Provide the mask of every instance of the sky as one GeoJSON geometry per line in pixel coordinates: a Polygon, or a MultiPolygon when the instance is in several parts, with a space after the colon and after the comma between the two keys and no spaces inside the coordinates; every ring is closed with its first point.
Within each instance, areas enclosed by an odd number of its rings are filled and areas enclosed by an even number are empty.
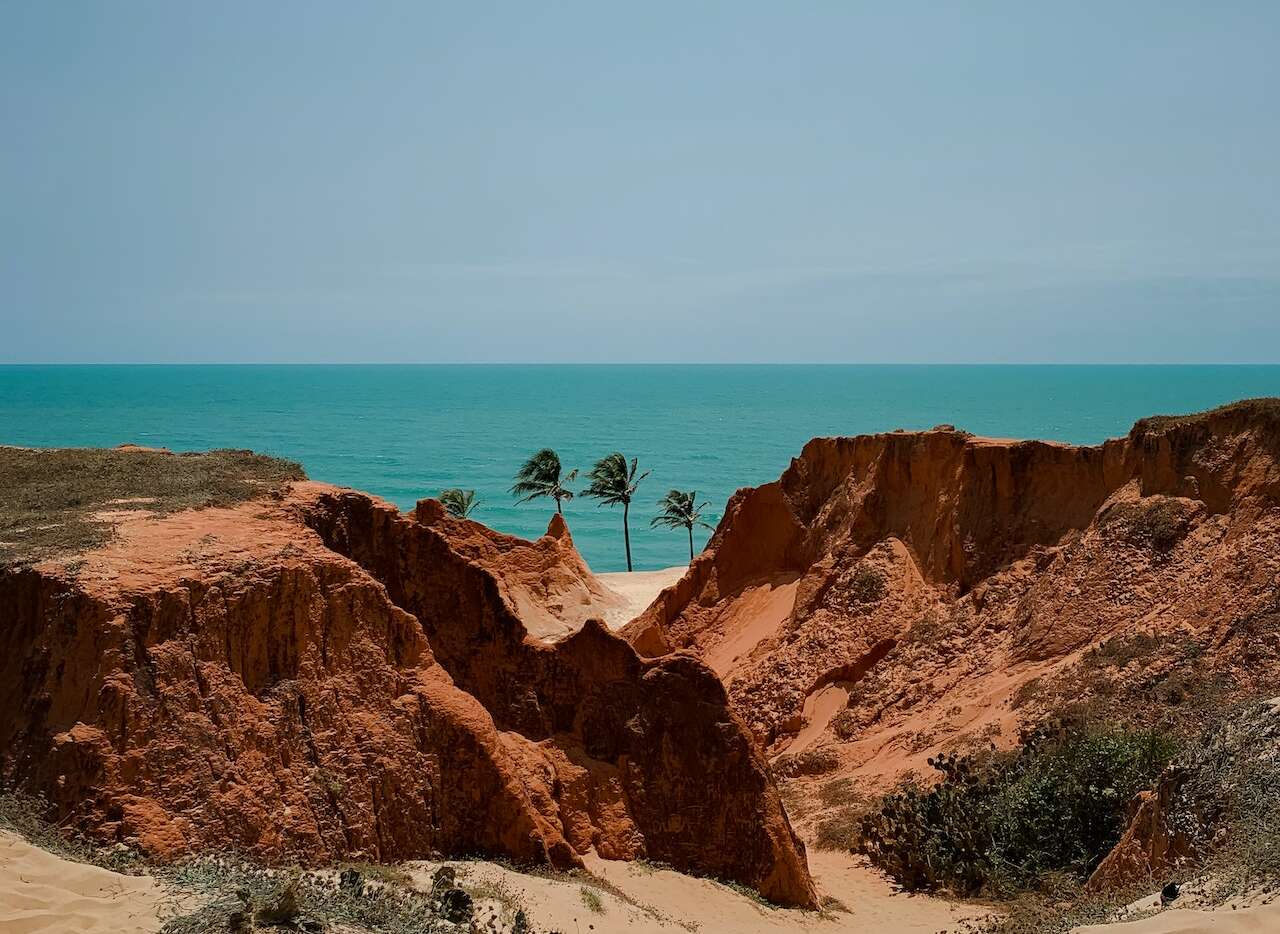
{"type": "Polygon", "coordinates": [[[0,0],[0,362],[1280,362],[1280,2],[868,3],[393,3],[0,0]]]}

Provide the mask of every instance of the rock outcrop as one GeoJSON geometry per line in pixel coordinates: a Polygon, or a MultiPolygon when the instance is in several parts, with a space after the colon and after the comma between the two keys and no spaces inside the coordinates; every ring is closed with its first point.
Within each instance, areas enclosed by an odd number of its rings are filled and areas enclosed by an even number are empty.
{"type": "Polygon", "coordinates": [[[438,659],[461,689],[480,700],[512,747],[543,768],[529,768],[527,780],[540,809],[556,818],[576,852],[592,847],[608,858],[646,857],[731,879],[750,875],[765,896],[790,904],[815,904],[799,841],[794,837],[760,751],[732,712],[720,681],[704,665],[686,656],[666,656],[644,662],[625,641],[594,619],[569,638],[551,644],[531,638],[519,617],[501,597],[501,583],[472,555],[485,554],[491,540],[503,537],[478,524],[443,518],[434,502],[424,501],[410,517],[360,494],[340,493],[321,496],[304,516],[331,549],[348,556],[386,586],[392,601],[418,619],[438,659]]]}
{"type": "Polygon", "coordinates": [[[298,482],[280,497],[159,517],[133,512],[119,516],[111,543],[78,556],[0,569],[0,778],[47,797],[59,818],[103,841],[126,840],[162,857],[227,846],[268,860],[399,859],[445,854],[486,854],[569,869],[589,847],[614,858],[644,857],[753,886],[778,903],[815,906],[813,886],[762,756],[713,673],[689,656],[642,660],[627,643],[593,621],[555,644],[531,637],[519,614],[538,605],[540,622],[569,619],[604,593],[577,556],[563,527],[530,544],[444,517],[432,502],[407,516],[364,495],[298,482]]]}
{"type": "Polygon", "coordinates": [[[1105,640],[1141,635],[1155,645],[1182,642],[1195,647],[1197,663],[1228,679],[1265,682],[1280,673],[1280,658],[1250,632],[1273,618],[1280,589],[1280,400],[1255,400],[1194,416],[1140,420],[1127,437],[1092,447],[977,438],[952,428],[812,440],[777,482],[735,493],[713,538],[686,575],[622,632],[645,655],[686,648],[706,660],[725,680],[736,708],[775,756],[823,746],[849,771],[888,776],[923,765],[927,755],[971,744],[1015,741],[1021,707],[1105,640]]]}
{"type": "Polygon", "coordinates": [[[588,619],[599,619],[621,609],[626,601],[598,581],[576,550],[568,525],[560,514],[553,515],[545,535],[533,541],[499,533],[473,521],[451,517],[437,500],[423,500],[414,511],[416,521],[439,530],[449,541],[453,549],[494,576],[502,597],[532,637],[553,640],[578,631],[588,619]]]}

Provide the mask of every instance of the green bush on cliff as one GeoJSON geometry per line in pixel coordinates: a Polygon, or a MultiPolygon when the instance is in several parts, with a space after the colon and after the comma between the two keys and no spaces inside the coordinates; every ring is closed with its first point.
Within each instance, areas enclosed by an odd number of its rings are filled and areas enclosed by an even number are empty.
{"type": "Polygon", "coordinates": [[[948,754],[928,760],[942,776],[932,787],[908,786],[886,797],[861,823],[858,850],[908,890],[946,889],[968,893],[983,891],[995,894],[1029,885],[1048,872],[1066,872],[1083,879],[1117,842],[1124,826],[1127,804],[1137,791],[1149,785],[1173,756],[1173,743],[1154,732],[1134,733],[1093,728],[1059,727],[1029,735],[1019,751],[980,765],[973,757],[948,754]]]}

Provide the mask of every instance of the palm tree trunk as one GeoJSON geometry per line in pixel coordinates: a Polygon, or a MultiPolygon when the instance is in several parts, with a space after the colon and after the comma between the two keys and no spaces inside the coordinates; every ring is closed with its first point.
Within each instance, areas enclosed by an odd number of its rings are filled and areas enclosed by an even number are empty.
{"type": "Polygon", "coordinates": [[[555,498],[557,509],[558,514],[562,515],[561,498],[557,496],[555,498]]]}
{"type": "Polygon", "coordinates": [[[692,524],[688,528],[689,541],[690,557],[690,563],[692,563],[694,556],[693,544],[692,529],[692,524]]]}
{"type": "Polygon", "coordinates": [[[627,566],[627,572],[632,572],[632,564],[629,537],[629,527],[628,523],[629,503],[624,503],[624,538],[627,566]]]}

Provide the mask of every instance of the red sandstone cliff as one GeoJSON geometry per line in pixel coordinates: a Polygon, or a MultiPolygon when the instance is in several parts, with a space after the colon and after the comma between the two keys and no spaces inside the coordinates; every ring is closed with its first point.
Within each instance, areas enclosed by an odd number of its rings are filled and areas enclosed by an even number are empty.
{"type": "Polygon", "coordinates": [[[625,642],[594,623],[556,644],[531,638],[518,612],[540,601],[541,620],[566,619],[603,593],[573,551],[565,531],[531,544],[441,517],[430,503],[409,517],[359,494],[303,483],[282,498],[155,518],[134,512],[121,519],[111,543],[75,558],[0,571],[0,777],[49,797],[60,817],[103,840],[128,840],[162,856],[228,845],[268,858],[317,862],[349,856],[388,860],[448,853],[481,853],[569,868],[589,846],[617,859],[642,856],[752,885],[774,901],[813,907],[817,898],[762,756],[712,673],[690,657],[642,660],[625,642]]]}
{"type": "Polygon", "coordinates": [[[645,655],[686,647],[705,659],[725,680],[738,711],[775,755],[821,748],[844,769],[889,776],[943,749],[1015,736],[1019,710],[1037,683],[1051,685],[1089,649],[1116,635],[1148,634],[1154,642],[1182,640],[1204,651],[1200,663],[1229,679],[1265,688],[1280,672],[1276,649],[1247,635],[1280,596],[1280,401],[1258,399],[1190,417],[1145,419],[1125,437],[1094,447],[977,438],[952,429],[812,440],[777,482],[736,493],[704,554],[623,633],[645,655]]]}

